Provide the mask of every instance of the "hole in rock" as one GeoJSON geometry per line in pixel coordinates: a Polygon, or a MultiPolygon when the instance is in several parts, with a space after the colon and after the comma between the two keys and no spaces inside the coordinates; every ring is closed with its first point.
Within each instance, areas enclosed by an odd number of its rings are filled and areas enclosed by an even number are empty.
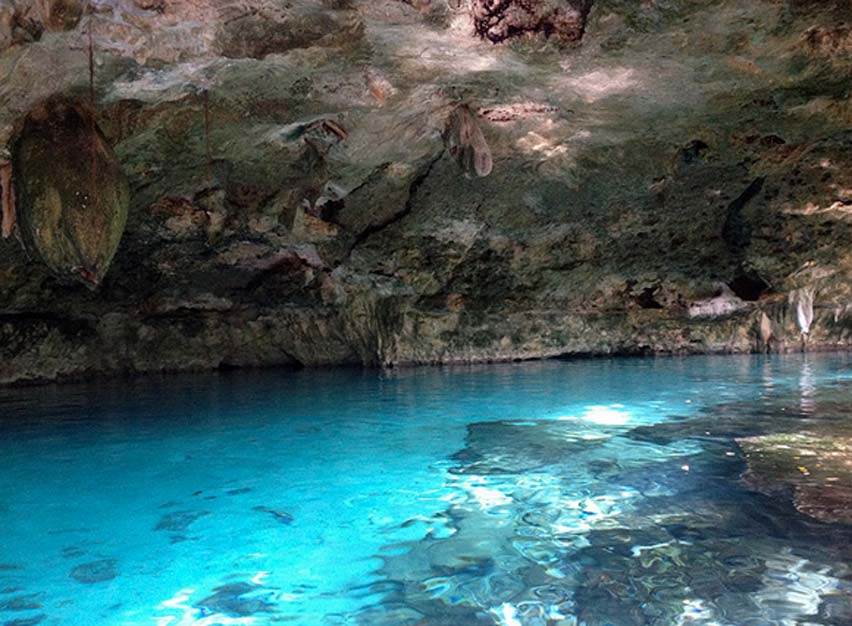
{"type": "Polygon", "coordinates": [[[681,159],[686,164],[692,164],[704,160],[705,153],[709,150],[709,145],[701,140],[694,140],[682,148],[681,153],[681,159]]]}
{"type": "Polygon", "coordinates": [[[756,274],[744,272],[740,272],[728,285],[735,295],[745,301],[756,301],[769,290],[769,284],[756,274]]]}
{"type": "Polygon", "coordinates": [[[663,305],[658,302],[654,297],[657,292],[657,288],[645,288],[643,292],[634,298],[634,299],[639,306],[644,309],[664,309],[663,305]]]}

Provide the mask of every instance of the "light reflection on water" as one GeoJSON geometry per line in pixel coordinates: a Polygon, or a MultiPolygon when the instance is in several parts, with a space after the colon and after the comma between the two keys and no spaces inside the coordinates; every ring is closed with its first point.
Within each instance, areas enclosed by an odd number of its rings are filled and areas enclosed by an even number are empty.
{"type": "Polygon", "coordinates": [[[735,437],[796,430],[820,420],[841,424],[848,415],[849,357],[823,356],[633,359],[374,372],[344,370],[187,376],[0,391],[0,458],[4,459],[0,494],[0,624],[154,624],[158,626],[286,623],[311,625],[506,626],[757,625],[852,624],[849,588],[852,534],[846,526],[821,524],[798,513],[787,499],[762,495],[743,484],[744,461],[735,437]]]}

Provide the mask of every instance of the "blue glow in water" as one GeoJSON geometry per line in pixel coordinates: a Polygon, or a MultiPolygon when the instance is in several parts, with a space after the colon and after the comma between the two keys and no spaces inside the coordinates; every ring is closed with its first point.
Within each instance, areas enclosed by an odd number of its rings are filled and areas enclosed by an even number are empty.
{"type": "MultiPolygon", "coordinates": [[[[710,407],[741,402],[768,407],[793,397],[790,410],[805,411],[820,387],[849,380],[848,356],[816,357],[724,357],[553,362],[486,367],[402,370],[386,373],[343,370],[184,376],[0,391],[0,624],[144,624],[156,626],[287,623],[299,625],[393,623],[430,625],[428,602],[473,611],[480,623],[509,626],[597,624],[594,619],[570,614],[590,587],[592,567],[580,555],[594,545],[589,533],[622,532],[648,499],[671,497],[680,483],[653,480],[656,465],[713,478],[701,455],[739,456],[734,442],[686,436],[665,445],[626,435],[654,425],[685,423],[710,407]],[[510,573],[534,569],[536,581],[514,579],[510,573]]],[[[818,610],[820,583],[837,594],[838,584],[829,571],[814,571],[789,554],[779,553],[777,568],[765,576],[781,576],[805,595],[796,610],[818,610]],[[801,576],[817,582],[802,587],[801,576]]],[[[656,542],[649,532],[648,544],[632,544],[626,553],[638,562],[677,547],[668,537],[656,542]]],[[[684,599],[682,624],[717,624],[702,599],[684,599]]],[[[775,615],[761,604],[753,615],[775,615]]],[[[793,624],[782,615],[766,623],[793,624]]]]}

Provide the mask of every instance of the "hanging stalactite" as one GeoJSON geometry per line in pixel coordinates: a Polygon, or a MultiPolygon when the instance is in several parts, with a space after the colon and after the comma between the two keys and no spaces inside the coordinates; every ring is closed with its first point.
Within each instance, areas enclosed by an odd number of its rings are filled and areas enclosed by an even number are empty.
{"type": "Polygon", "coordinates": [[[814,287],[809,286],[797,290],[791,293],[791,304],[795,304],[796,312],[797,324],[804,340],[806,339],[810,332],[814,317],[814,301],[815,291],[814,287]]]}
{"type": "Polygon", "coordinates": [[[205,151],[205,163],[207,184],[210,189],[214,186],[213,181],[212,165],[213,161],[212,155],[211,132],[211,122],[210,105],[209,90],[205,88],[202,92],[203,106],[203,120],[205,151]]]}
{"type": "Polygon", "coordinates": [[[761,315],[759,323],[759,334],[761,342],[762,351],[767,353],[771,351],[771,343],[773,340],[773,331],[772,322],[766,312],[761,312],[761,315]]]}
{"type": "Polygon", "coordinates": [[[12,168],[11,160],[6,159],[0,159],[0,200],[2,200],[2,235],[3,239],[8,239],[14,231],[16,224],[15,197],[13,185],[12,168]]]}
{"type": "Polygon", "coordinates": [[[30,111],[12,147],[12,164],[16,177],[16,188],[18,196],[17,219],[22,241],[30,254],[42,260],[60,278],[80,281],[91,287],[97,286],[103,278],[116,251],[125,227],[129,202],[129,188],[114,153],[99,129],[93,113],[87,104],[65,98],[53,98],[30,111]]]}
{"type": "Polygon", "coordinates": [[[445,132],[445,142],[450,155],[454,157],[466,176],[470,177],[472,173],[483,178],[492,172],[493,162],[490,148],[480,127],[475,115],[467,105],[462,104],[455,108],[449,118],[445,132]]]}

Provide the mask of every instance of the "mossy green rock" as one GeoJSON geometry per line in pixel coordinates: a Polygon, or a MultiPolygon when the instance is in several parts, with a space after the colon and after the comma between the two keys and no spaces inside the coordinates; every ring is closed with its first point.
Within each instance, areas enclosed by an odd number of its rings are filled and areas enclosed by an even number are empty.
{"type": "Polygon", "coordinates": [[[41,259],[59,279],[80,281],[93,288],[101,282],[116,252],[126,225],[129,202],[129,188],[115,155],[102,134],[89,110],[81,104],[63,99],[51,101],[33,110],[26,119],[13,148],[13,167],[16,175],[18,199],[18,222],[24,244],[30,254],[41,259]]]}

